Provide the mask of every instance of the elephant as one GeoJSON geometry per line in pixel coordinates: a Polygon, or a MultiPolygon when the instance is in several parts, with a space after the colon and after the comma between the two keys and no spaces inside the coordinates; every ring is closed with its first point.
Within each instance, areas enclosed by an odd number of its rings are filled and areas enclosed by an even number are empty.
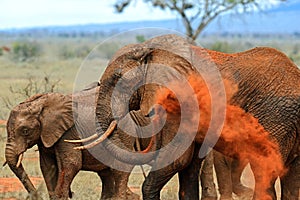
{"type": "MultiPolygon", "coordinates": [[[[254,118],[264,130],[270,134],[269,138],[277,144],[280,152],[280,157],[288,170],[281,178],[282,194],[281,199],[298,199],[300,182],[299,175],[299,163],[300,87],[300,73],[298,67],[284,54],[272,48],[260,47],[243,52],[231,54],[227,54],[206,49],[189,44],[186,39],[176,35],[162,35],[148,40],[143,43],[128,45],[120,49],[110,61],[100,80],[100,88],[97,98],[96,119],[102,129],[96,132],[99,138],[92,142],[76,149],[83,149],[93,147],[103,147],[118,160],[132,164],[140,164],[152,162],[152,169],[142,185],[143,199],[160,199],[160,190],[174,174],[179,173],[180,184],[179,193],[179,199],[198,199],[198,177],[195,177],[203,153],[202,148],[208,151],[211,146],[222,153],[230,154],[230,148],[234,149],[234,144],[224,142],[221,137],[214,146],[212,141],[205,143],[206,139],[203,133],[207,131],[207,127],[198,127],[198,123],[188,123],[189,127],[180,129],[180,116],[184,113],[171,113],[157,104],[157,92],[164,87],[169,87],[168,83],[176,80],[183,83],[185,79],[195,74],[210,75],[216,72],[220,73],[221,80],[228,79],[230,83],[223,87],[231,86],[235,88],[227,101],[229,105],[233,105],[254,118]],[[141,142],[148,140],[148,145],[142,147],[148,151],[139,153],[132,153],[129,145],[119,139],[128,135],[136,135],[140,133],[141,142]],[[195,135],[184,134],[187,129],[196,129],[195,135]],[[109,133],[103,134],[107,129],[109,133]],[[137,132],[135,129],[143,129],[137,132]]],[[[276,199],[274,188],[275,179],[271,181],[269,188],[261,188],[257,184],[260,179],[265,177],[256,176],[264,162],[258,162],[250,164],[255,176],[256,184],[253,199],[276,199]],[[268,192],[268,197],[261,196],[268,192]]],[[[223,114],[215,112],[212,118],[223,114]]],[[[217,131],[219,127],[215,127],[211,132],[217,131]]],[[[221,89],[215,88],[217,92],[216,97],[221,89]]],[[[187,111],[185,118],[190,119],[187,111]]]]}
{"type": "Polygon", "coordinates": [[[253,192],[253,190],[245,186],[241,183],[241,176],[243,171],[246,166],[247,162],[241,163],[238,159],[234,159],[226,156],[217,151],[213,150],[213,158],[216,174],[220,197],[220,200],[230,200],[232,199],[232,195],[233,193],[237,195],[239,197],[247,197],[252,196],[253,192]]]}
{"type": "Polygon", "coordinates": [[[58,93],[36,94],[13,108],[10,114],[7,125],[7,142],[5,152],[6,161],[11,169],[20,180],[28,192],[32,195],[37,195],[37,191],[28,176],[21,163],[24,152],[28,149],[37,144],[39,152],[40,167],[49,193],[50,199],[67,199],[72,197],[72,193],[70,187],[73,179],[80,170],[91,171],[96,172],[102,180],[102,190],[101,199],[139,199],[139,195],[135,194],[127,187],[127,183],[130,173],[119,171],[112,169],[100,162],[90,154],[87,150],[79,151],[72,150],[79,144],[72,144],[64,142],[65,139],[79,139],[79,135],[78,131],[94,131],[89,120],[94,122],[95,111],[95,95],[98,91],[99,87],[93,87],[79,92],[72,95],[65,95],[58,93]],[[85,101],[84,107],[78,108],[78,102],[85,101]],[[76,116],[76,112],[80,111],[81,115],[76,116]],[[73,115],[72,104],[75,111],[73,115]]]}

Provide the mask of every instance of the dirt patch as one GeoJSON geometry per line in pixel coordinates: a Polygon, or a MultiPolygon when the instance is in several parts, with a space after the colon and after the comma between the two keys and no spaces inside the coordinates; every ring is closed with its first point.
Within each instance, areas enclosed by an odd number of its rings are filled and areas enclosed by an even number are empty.
{"type": "MultiPolygon", "coordinates": [[[[20,179],[14,178],[0,178],[0,193],[14,192],[16,191],[25,190],[25,189],[22,184],[19,180],[20,179]]],[[[34,185],[37,185],[41,183],[43,179],[40,177],[30,177],[30,178],[34,185]]],[[[15,198],[11,198],[11,200],[13,199],[15,198]]],[[[9,200],[8,198],[7,200],[9,200]]]]}

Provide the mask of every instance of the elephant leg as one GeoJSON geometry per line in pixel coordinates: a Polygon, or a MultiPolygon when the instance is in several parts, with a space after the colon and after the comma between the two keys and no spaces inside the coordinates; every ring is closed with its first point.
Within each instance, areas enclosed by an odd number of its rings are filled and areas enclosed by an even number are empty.
{"type": "Polygon", "coordinates": [[[115,191],[115,180],[113,175],[110,170],[111,169],[105,169],[99,172],[98,173],[99,177],[101,178],[102,184],[101,200],[108,199],[112,197],[114,195],[115,191]]]}
{"type": "Polygon", "coordinates": [[[240,161],[237,159],[230,159],[232,160],[231,165],[231,175],[232,185],[232,189],[235,194],[240,197],[253,195],[253,191],[251,188],[247,187],[241,183],[241,179],[242,173],[248,163],[249,162],[244,162],[240,161]]]}
{"type": "Polygon", "coordinates": [[[199,145],[195,145],[195,149],[192,161],[187,167],[179,172],[179,199],[182,200],[198,200],[199,198],[199,174],[201,166],[203,159],[200,159],[198,155],[200,147],[199,145]]]}
{"type": "MultiPolygon", "coordinates": [[[[188,166],[192,159],[193,155],[194,148],[194,144],[192,144],[183,154],[183,155],[169,165],[163,168],[159,168],[159,163],[165,159],[163,156],[157,156],[159,157],[155,160],[155,164],[153,168],[155,169],[155,171],[151,171],[146,178],[142,186],[143,200],[159,200],[160,198],[160,192],[163,187],[175,174],[183,169],[188,166]]],[[[170,151],[168,155],[172,155],[175,153],[170,151]]]]}
{"type": "Polygon", "coordinates": [[[154,171],[152,171],[149,173],[142,186],[143,200],[159,200],[160,198],[160,192],[163,187],[178,171],[177,169],[172,166],[167,166],[167,167],[154,171]]]}
{"type": "Polygon", "coordinates": [[[214,183],[213,172],[213,152],[211,151],[206,157],[203,164],[201,171],[200,179],[201,179],[202,192],[201,199],[204,200],[217,200],[217,195],[216,188],[214,183]]]}
{"type": "Polygon", "coordinates": [[[55,189],[55,194],[57,199],[68,199],[70,192],[70,187],[73,180],[76,175],[80,170],[82,167],[82,155],[81,151],[77,151],[73,150],[74,146],[73,144],[69,144],[62,141],[63,142],[58,142],[58,143],[55,149],[55,154],[57,162],[58,168],[58,176],[57,185],[55,189]]]}
{"type": "Polygon", "coordinates": [[[58,169],[57,165],[56,160],[53,156],[53,154],[47,154],[39,145],[40,159],[40,165],[41,171],[43,175],[46,185],[49,195],[50,199],[55,199],[55,189],[57,184],[58,174],[58,169]]]}
{"type": "Polygon", "coordinates": [[[215,151],[213,151],[213,155],[214,163],[216,174],[219,191],[220,195],[220,199],[224,200],[227,199],[232,199],[232,186],[231,167],[231,160],[230,158],[226,158],[222,153],[215,151]]]}
{"type": "Polygon", "coordinates": [[[299,156],[295,158],[295,159],[290,165],[288,171],[285,176],[281,178],[281,199],[284,200],[299,200],[300,198],[300,156],[299,156]]]}
{"type": "Polygon", "coordinates": [[[263,183],[262,178],[260,174],[260,167],[251,163],[250,164],[251,168],[253,172],[255,180],[255,187],[253,196],[253,200],[271,200],[269,199],[275,200],[277,199],[276,194],[275,187],[275,183],[276,179],[271,180],[269,188],[268,187],[266,192],[265,189],[265,183],[263,183]],[[268,196],[268,197],[266,196],[267,194],[268,196]]]}
{"type": "Polygon", "coordinates": [[[136,194],[131,191],[128,186],[128,182],[130,173],[129,172],[125,172],[112,169],[111,169],[114,176],[115,182],[115,195],[116,199],[123,199],[138,200],[140,199],[139,195],[136,194]]]}

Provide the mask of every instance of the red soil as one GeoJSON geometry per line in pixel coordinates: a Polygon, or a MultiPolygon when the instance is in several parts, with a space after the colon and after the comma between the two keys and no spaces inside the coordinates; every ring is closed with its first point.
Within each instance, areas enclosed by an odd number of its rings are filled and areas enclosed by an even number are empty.
{"type": "MultiPolygon", "coordinates": [[[[0,178],[0,193],[14,192],[17,191],[24,190],[25,192],[25,189],[22,184],[19,180],[18,178],[0,178]]],[[[40,177],[30,177],[30,178],[34,185],[37,185],[42,182],[43,179],[40,177]]]]}

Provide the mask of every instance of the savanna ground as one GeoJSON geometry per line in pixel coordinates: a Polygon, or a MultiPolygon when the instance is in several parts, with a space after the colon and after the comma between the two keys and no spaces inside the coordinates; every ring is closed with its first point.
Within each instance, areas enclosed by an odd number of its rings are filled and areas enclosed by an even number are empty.
{"type": "MultiPolygon", "coordinates": [[[[117,49],[128,43],[139,42],[148,36],[134,35],[120,37],[102,43],[109,36],[72,36],[68,35],[54,36],[6,35],[0,35],[0,47],[5,46],[10,48],[10,53],[4,50],[0,50],[0,119],[7,120],[10,109],[33,94],[51,91],[66,93],[71,93],[75,87],[77,89],[91,82],[98,80],[109,59],[117,49]],[[84,59],[91,50],[95,48],[97,44],[102,44],[93,52],[97,52],[83,63],[84,59]],[[83,73],[84,70],[85,81],[78,81],[78,72],[83,73]],[[80,83],[80,87],[77,86],[73,83],[80,83]]],[[[297,35],[284,36],[280,35],[262,35],[242,36],[236,35],[234,36],[211,36],[201,37],[197,42],[204,47],[225,52],[234,52],[241,51],[258,46],[267,46],[274,47],[282,51],[292,59],[299,67],[300,63],[300,37],[297,35]]],[[[73,199],[99,199],[101,191],[101,181],[95,173],[89,172],[80,172],[73,181],[72,188],[75,194],[73,199]]],[[[0,199],[26,199],[27,193],[13,173],[5,166],[0,171],[0,199]]],[[[23,163],[27,172],[31,177],[36,187],[41,194],[43,199],[48,199],[45,183],[43,181],[39,167],[37,147],[34,147],[26,152],[23,163]]],[[[164,187],[162,194],[162,199],[177,199],[178,186],[177,175],[164,187]]],[[[129,185],[135,193],[141,194],[140,187],[144,179],[138,166],[130,178],[129,185]]],[[[0,162],[5,163],[4,153],[6,138],[6,132],[4,126],[0,124],[0,162]]],[[[253,177],[248,167],[243,176],[243,182],[248,186],[253,187],[253,177]]]]}

